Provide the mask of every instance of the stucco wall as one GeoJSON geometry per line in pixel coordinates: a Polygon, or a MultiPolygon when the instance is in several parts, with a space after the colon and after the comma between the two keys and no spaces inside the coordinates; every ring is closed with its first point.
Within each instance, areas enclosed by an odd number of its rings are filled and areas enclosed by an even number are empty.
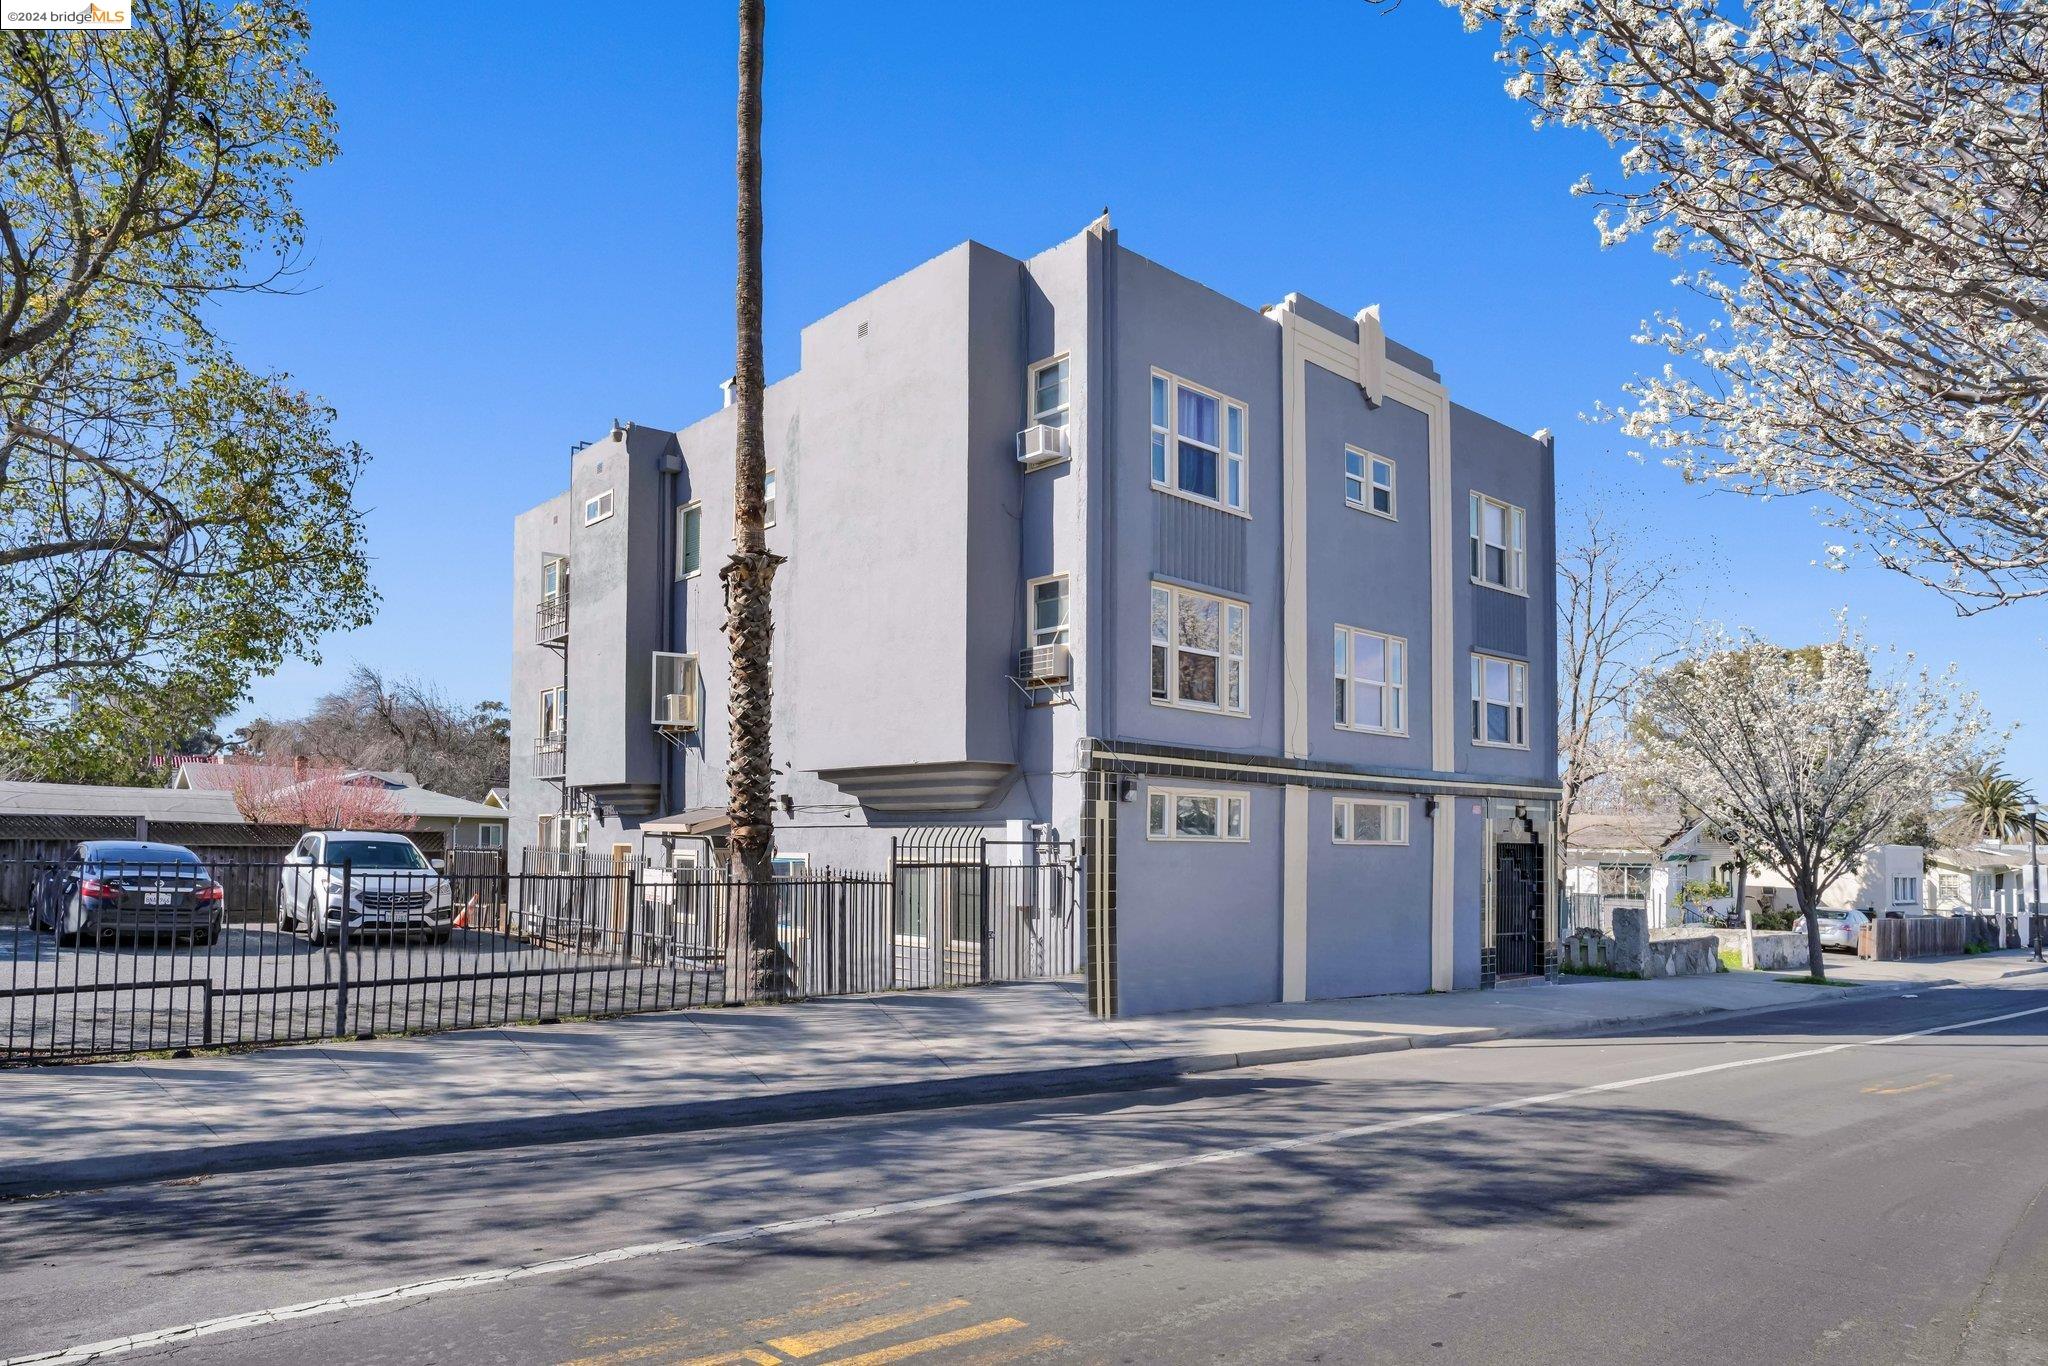
{"type": "Polygon", "coordinates": [[[1333,841],[1332,807],[1337,800],[1370,795],[1316,791],[1310,795],[1308,963],[1307,993],[1310,999],[1426,990],[1430,987],[1431,935],[1430,910],[1431,850],[1430,827],[1421,801],[1404,799],[1408,809],[1409,844],[1394,846],[1338,844],[1333,841]]]}

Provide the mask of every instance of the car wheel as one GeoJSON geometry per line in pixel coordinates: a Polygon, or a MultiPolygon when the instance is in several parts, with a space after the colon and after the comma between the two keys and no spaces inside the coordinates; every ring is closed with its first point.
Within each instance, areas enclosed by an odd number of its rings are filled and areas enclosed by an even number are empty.
{"type": "Polygon", "coordinates": [[[322,926],[314,898],[309,896],[303,918],[303,925],[309,943],[316,948],[325,947],[328,937],[322,926]]]}
{"type": "Polygon", "coordinates": [[[278,897],[278,910],[276,920],[276,928],[281,933],[289,933],[298,929],[298,922],[290,910],[287,893],[284,887],[280,886],[278,897]]]}
{"type": "Polygon", "coordinates": [[[74,925],[71,910],[67,909],[59,913],[52,928],[59,946],[74,947],[80,943],[83,918],[83,911],[80,907],[77,911],[78,924],[74,925]]]}

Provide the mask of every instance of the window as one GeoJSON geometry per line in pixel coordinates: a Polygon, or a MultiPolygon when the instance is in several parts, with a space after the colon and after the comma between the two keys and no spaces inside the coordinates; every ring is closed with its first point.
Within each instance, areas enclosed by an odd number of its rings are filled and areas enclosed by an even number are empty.
{"type": "Polygon", "coordinates": [[[1334,803],[1333,842],[1341,844],[1365,844],[1404,845],[1408,843],[1407,817],[1409,805],[1403,801],[1336,799],[1334,803]]]}
{"type": "Polygon", "coordinates": [[[1028,585],[1030,618],[1030,646],[1037,647],[1068,644],[1069,640],[1068,579],[1064,574],[1034,580],[1028,585]]]}
{"type": "Polygon", "coordinates": [[[488,849],[502,848],[504,844],[505,829],[501,824],[485,823],[478,826],[478,847],[488,849]]]}
{"type": "Polygon", "coordinates": [[[810,855],[802,853],[777,855],[771,859],[772,876],[777,879],[792,879],[807,876],[810,869],[810,855]]]}
{"type": "Polygon", "coordinates": [[[1032,424],[1063,428],[1067,425],[1069,412],[1069,360],[1063,356],[1032,367],[1030,379],[1032,424]]]}
{"type": "Polygon", "coordinates": [[[1151,591],[1151,697],[1157,703],[1248,715],[1246,668],[1249,609],[1243,604],[1176,587],[1154,584],[1151,591]]]}
{"type": "Polygon", "coordinates": [[[1246,510],[1245,467],[1248,417],[1243,405],[1155,370],[1152,377],[1151,411],[1152,427],[1151,476],[1154,486],[1240,511],[1246,510]]]}
{"type": "Polygon", "coordinates": [[[540,690],[539,738],[542,744],[559,745],[565,732],[566,714],[566,686],[558,686],[540,690]]]}
{"type": "Polygon", "coordinates": [[[1597,890],[1600,897],[1640,900],[1647,899],[1650,869],[1646,864],[1600,864],[1597,869],[1597,890]]]}
{"type": "Polygon", "coordinates": [[[1472,655],[1472,739],[1475,744],[1527,749],[1527,688],[1528,668],[1525,663],[1477,653],[1472,655]]]}
{"type": "Polygon", "coordinates": [[[1340,728],[1400,735],[1406,734],[1405,688],[1405,639],[1339,625],[1335,629],[1335,724],[1340,728]]]}
{"type": "Polygon", "coordinates": [[[1475,492],[1469,498],[1470,574],[1475,581],[1519,593],[1526,591],[1526,544],[1524,510],[1475,492]]]}
{"type": "Polygon", "coordinates": [[[587,500],[584,509],[584,525],[588,526],[607,519],[613,515],[614,505],[614,498],[612,490],[606,490],[587,500]]]}
{"type": "Polygon", "coordinates": [[[1348,447],[1345,451],[1345,499],[1350,506],[1392,519],[1396,517],[1395,490],[1395,464],[1391,458],[1348,447]]]}
{"type": "Polygon", "coordinates": [[[678,508],[676,520],[676,559],[675,578],[682,579],[697,574],[701,566],[701,505],[693,502],[678,508]]]}
{"type": "Polygon", "coordinates": [[[764,502],[763,519],[764,527],[773,527],[777,521],[777,501],[778,485],[777,470],[770,469],[765,472],[764,483],[764,502]]]}
{"type": "Polygon", "coordinates": [[[699,691],[698,662],[696,655],[678,653],[656,652],[652,654],[651,721],[656,726],[688,727],[696,724],[696,703],[699,691]]]}
{"type": "Polygon", "coordinates": [[[544,601],[552,601],[560,597],[566,587],[567,579],[567,560],[559,556],[548,556],[543,560],[542,581],[542,597],[544,601]]]}
{"type": "Polygon", "coordinates": [[[1161,840],[1246,841],[1246,821],[1247,795],[1242,792],[1150,787],[1147,792],[1148,814],[1147,838],[1161,840]]]}
{"type": "Polygon", "coordinates": [[[1893,876],[1892,881],[1892,904],[1916,904],[1919,899],[1919,878],[1910,876],[1893,876]]]}

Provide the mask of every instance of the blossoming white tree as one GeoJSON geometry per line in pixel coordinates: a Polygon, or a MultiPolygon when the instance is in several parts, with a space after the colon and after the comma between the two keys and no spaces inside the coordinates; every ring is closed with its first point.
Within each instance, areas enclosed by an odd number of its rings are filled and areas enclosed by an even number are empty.
{"type": "Polygon", "coordinates": [[[1696,479],[1755,494],[1819,494],[1825,515],[1883,563],[1941,589],[1965,611],[2048,593],[2048,128],[2042,93],[2048,78],[2048,7],[2035,0],[1750,0],[1446,0],[1472,27],[1495,26],[1512,93],[1536,106],[1537,120],[1594,130],[1621,149],[1619,185],[1576,187],[1605,201],[1597,219],[1605,244],[1649,234],[1659,250],[1697,262],[1677,279],[1711,305],[1708,323],[1661,313],[1640,339],[1668,350],[1677,361],[1630,387],[1623,428],[1696,479]]]}
{"type": "Polygon", "coordinates": [[[1825,978],[1816,913],[1820,895],[1906,812],[1926,809],[1975,750],[1987,722],[1973,695],[1959,688],[1953,669],[1938,675],[1912,667],[1910,657],[1886,664],[1846,624],[1829,644],[1787,650],[1751,635],[1709,631],[1684,660],[1651,679],[1634,716],[1640,779],[1674,796],[1787,880],[1805,921],[1812,976],[1825,978]]]}

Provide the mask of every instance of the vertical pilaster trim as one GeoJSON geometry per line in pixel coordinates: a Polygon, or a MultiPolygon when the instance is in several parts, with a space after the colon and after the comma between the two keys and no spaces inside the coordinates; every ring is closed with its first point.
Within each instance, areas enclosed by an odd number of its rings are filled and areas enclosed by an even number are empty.
{"type": "Polygon", "coordinates": [[[1289,784],[1284,788],[1283,819],[1282,940],[1282,1000],[1290,1003],[1307,999],[1309,789],[1303,784],[1289,784]]]}
{"type": "Polygon", "coordinates": [[[1432,749],[1434,769],[1443,772],[1456,771],[1456,738],[1454,634],[1454,566],[1462,561],[1463,550],[1454,539],[1455,530],[1450,437],[1450,407],[1446,393],[1440,387],[1428,416],[1431,470],[1432,620],[1432,749]]]}
{"type": "Polygon", "coordinates": [[[1432,817],[1432,865],[1430,919],[1431,927],[1431,990],[1445,992],[1454,990],[1455,979],[1453,894],[1456,869],[1456,799],[1445,797],[1437,799],[1432,817]]]}
{"type": "Polygon", "coordinates": [[[1298,342],[1299,317],[1290,309],[1281,311],[1282,420],[1283,678],[1283,753],[1290,757],[1307,757],[1309,750],[1308,727],[1308,468],[1305,399],[1305,365],[1298,342]]]}
{"type": "Polygon", "coordinates": [[[1087,891],[1084,923],[1087,989],[1090,1011],[1100,1018],[1114,1018],[1120,1010],[1117,964],[1116,905],[1116,845],[1121,783],[1117,774],[1094,761],[1084,776],[1083,856],[1087,891]]]}

